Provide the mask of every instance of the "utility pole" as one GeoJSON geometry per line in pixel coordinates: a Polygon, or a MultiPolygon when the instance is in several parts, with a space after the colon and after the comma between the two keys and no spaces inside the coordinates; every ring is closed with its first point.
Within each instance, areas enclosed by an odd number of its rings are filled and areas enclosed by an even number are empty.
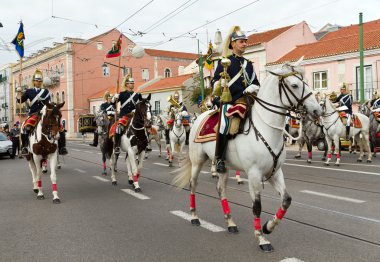
{"type": "Polygon", "coordinates": [[[363,104],[364,102],[364,56],[363,37],[363,17],[362,13],[359,13],[359,19],[360,39],[360,45],[359,49],[360,55],[360,103],[363,104]]]}
{"type": "Polygon", "coordinates": [[[204,86],[203,69],[203,57],[201,51],[200,53],[199,43],[199,39],[197,39],[198,45],[199,62],[198,64],[199,66],[200,82],[201,95],[201,99],[204,100],[204,86]]]}

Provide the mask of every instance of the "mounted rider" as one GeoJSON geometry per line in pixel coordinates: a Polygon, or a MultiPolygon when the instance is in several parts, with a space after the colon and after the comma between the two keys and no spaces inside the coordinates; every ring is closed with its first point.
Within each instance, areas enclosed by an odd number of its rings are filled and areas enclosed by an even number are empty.
{"type": "MultiPolygon", "coordinates": [[[[103,97],[104,102],[100,105],[99,112],[101,112],[107,115],[110,120],[110,124],[114,122],[115,112],[115,108],[116,104],[114,96],[107,90],[104,94],[103,97]]],[[[98,144],[98,139],[99,135],[97,131],[98,130],[95,130],[94,135],[94,139],[92,144],[89,145],[96,147],[98,144]]]]}
{"type": "Polygon", "coordinates": [[[252,62],[242,56],[247,48],[247,36],[241,31],[239,26],[233,26],[226,37],[223,44],[223,57],[219,62],[214,74],[214,77],[211,83],[214,89],[214,95],[219,96],[222,103],[219,133],[217,136],[216,149],[216,168],[218,173],[226,173],[225,161],[225,157],[228,141],[230,135],[234,136],[238,133],[240,122],[244,118],[246,110],[246,99],[245,94],[250,94],[258,91],[260,85],[252,62]],[[223,65],[228,67],[227,72],[228,76],[224,76],[224,69],[223,65]],[[222,95],[221,89],[225,88],[222,95]]]}
{"type": "Polygon", "coordinates": [[[370,101],[370,107],[371,105],[372,112],[380,112],[380,94],[377,93],[377,90],[374,94],[374,98],[370,101]]]}
{"type": "Polygon", "coordinates": [[[182,123],[184,126],[186,133],[186,140],[185,144],[188,145],[189,143],[189,138],[190,128],[189,121],[190,117],[188,113],[188,111],[186,107],[182,101],[180,101],[180,95],[178,91],[175,91],[174,95],[169,97],[168,100],[170,104],[167,109],[168,115],[169,120],[167,122],[167,126],[165,131],[166,145],[170,144],[170,142],[169,133],[173,126],[175,118],[174,111],[178,109],[181,113],[183,117],[182,123]]]}
{"type": "Polygon", "coordinates": [[[115,143],[115,154],[120,154],[120,149],[121,137],[125,130],[128,125],[128,121],[132,118],[133,114],[132,112],[136,109],[136,105],[141,99],[141,94],[134,91],[134,84],[135,82],[133,78],[128,74],[123,80],[121,85],[122,91],[118,94],[115,95],[115,97],[120,103],[120,110],[119,119],[116,128],[114,141],[115,143]]]}
{"type": "Polygon", "coordinates": [[[350,127],[352,112],[352,106],[353,100],[352,96],[349,92],[345,84],[344,83],[340,89],[340,93],[342,93],[335,99],[332,100],[333,103],[339,103],[339,107],[337,109],[338,111],[347,113],[346,114],[347,119],[346,126],[346,140],[350,139],[349,138],[350,131],[350,127]]]}
{"type": "MultiPolygon", "coordinates": [[[[48,90],[44,88],[42,84],[43,80],[43,73],[37,69],[33,75],[32,80],[32,86],[23,93],[21,86],[16,89],[17,95],[16,99],[18,103],[23,103],[29,100],[29,107],[28,117],[25,121],[22,126],[21,132],[22,148],[22,155],[29,155],[28,147],[29,141],[29,136],[37,125],[39,120],[41,116],[40,112],[47,102],[48,104],[51,98],[48,90]]],[[[65,131],[62,125],[59,132],[59,154],[64,155],[68,154],[66,147],[65,131]]]]}

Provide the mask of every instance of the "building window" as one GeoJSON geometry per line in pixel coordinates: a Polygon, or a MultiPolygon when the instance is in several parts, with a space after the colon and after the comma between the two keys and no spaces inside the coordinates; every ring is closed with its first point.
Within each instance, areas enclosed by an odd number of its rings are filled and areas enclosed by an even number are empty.
{"type": "Polygon", "coordinates": [[[97,50],[103,50],[103,42],[97,42],[97,50]]]}
{"type": "Polygon", "coordinates": [[[64,97],[65,94],[63,90],[61,95],[62,97],[62,102],[65,102],[65,95],[64,97]]]}
{"type": "Polygon", "coordinates": [[[63,76],[64,76],[64,65],[62,62],[61,66],[60,75],[63,76]]]}
{"type": "Polygon", "coordinates": [[[152,112],[156,115],[159,115],[160,113],[160,101],[155,101],[155,105],[154,112],[152,112]]]}
{"type": "MultiPolygon", "coordinates": [[[[372,70],[372,66],[370,65],[368,66],[364,66],[363,70],[364,72],[364,99],[365,101],[371,99],[372,99],[373,91],[373,85],[372,70]]],[[[360,99],[360,67],[356,67],[356,88],[354,98],[355,101],[359,101],[360,99]]]]}
{"type": "Polygon", "coordinates": [[[56,95],[56,102],[57,104],[60,103],[60,99],[59,92],[57,92],[56,95]]]}
{"type": "Polygon", "coordinates": [[[57,77],[59,76],[59,72],[58,65],[56,65],[55,74],[56,78],[57,77]]]}
{"type": "Polygon", "coordinates": [[[49,77],[48,69],[45,69],[45,76],[48,77],[49,77]]]}
{"type": "Polygon", "coordinates": [[[103,76],[108,77],[110,76],[110,68],[108,66],[104,66],[102,67],[103,69],[103,76]]]}
{"type": "Polygon", "coordinates": [[[51,99],[50,101],[54,102],[54,94],[52,93],[50,93],[51,99]]]}
{"type": "Polygon", "coordinates": [[[170,68],[166,68],[165,71],[165,78],[171,77],[171,72],[170,68]]]}
{"type": "Polygon", "coordinates": [[[142,80],[144,81],[148,81],[149,79],[149,70],[147,69],[142,69],[142,80]]]}
{"type": "Polygon", "coordinates": [[[128,74],[132,75],[132,68],[130,67],[123,67],[123,76],[126,76],[128,74]]]}
{"type": "Polygon", "coordinates": [[[314,90],[327,89],[327,71],[322,71],[318,72],[314,72],[313,75],[314,90]]]}

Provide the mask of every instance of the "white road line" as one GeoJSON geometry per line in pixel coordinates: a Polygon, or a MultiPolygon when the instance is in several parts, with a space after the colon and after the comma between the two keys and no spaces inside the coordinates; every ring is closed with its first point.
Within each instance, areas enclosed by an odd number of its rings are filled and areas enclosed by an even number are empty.
{"type": "Polygon", "coordinates": [[[97,176],[93,176],[93,178],[97,179],[103,182],[110,182],[110,180],[97,176]]]}
{"type": "Polygon", "coordinates": [[[206,174],[210,174],[212,172],[206,171],[201,171],[200,173],[206,174]]]}
{"type": "Polygon", "coordinates": [[[330,198],[341,200],[356,203],[363,203],[367,201],[365,201],[356,199],[345,197],[329,194],[313,191],[307,190],[303,190],[299,192],[314,195],[321,196],[325,197],[330,198]]]}
{"type": "MultiPolygon", "coordinates": [[[[225,231],[225,229],[216,225],[212,224],[201,219],[200,220],[201,225],[200,226],[212,232],[221,232],[225,231]]],[[[180,210],[176,210],[174,211],[170,211],[172,214],[182,218],[188,221],[191,221],[192,218],[191,215],[180,210]]]]}
{"type": "Polygon", "coordinates": [[[70,150],[75,151],[81,151],[81,150],[73,148],[70,148],[70,150]]]}
{"type": "Polygon", "coordinates": [[[152,163],[156,165],[168,167],[168,164],[160,163],[154,162],[156,163],[152,163]]]}
{"type": "Polygon", "coordinates": [[[305,262],[297,258],[292,257],[294,258],[286,258],[279,261],[280,262],[305,262]]]}
{"type": "Polygon", "coordinates": [[[101,155],[103,153],[99,152],[97,154],[101,155]]]}
{"type": "Polygon", "coordinates": [[[83,152],[91,154],[95,153],[94,152],[88,151],[83,151],[83,152]]]}
{"type": "Polygon", "coordinates": [[[285,165],[292,166],[296,166],[308,168],[321,169],[325,169],[336,171],[346,172],[353,173],[366,174],[380,176],[380,173],[369,172],[361,171],[352,170],[342,169],[335,168],[321,167],[312,166],[302,165],[286,163],[283,164],[285,165]]]}
{"type": "MultiPolygon", "coordinates": [[[[238,179],[235,177],[229,177],[229,179],[236,180],[238,179]]],[[[248,179],[242,178],[240,179],[243,181],[248,182],[248,179]]],[[[266,182],[265,181],[265,183],[266,183],[266,182]]]]}
{"type": "Polygon", "coordinates": [[[87,172],[81,169],[76,168],[76,169],[73,170],[80,172],[81,173],[85,173],[87,172]]]}
{"type": "Polygon", "coordinates": [[[120,190],[128,194],[141,200],[145,200],[150,199],[149,197],[144,195],[140,193],[137,193],[130,189],[122,189],[120,190]]]}
{"type": "MultiPolygon", "coordinates": [[[[342,163],[342,165],[360,166],[371,167],[380,167],[380,165],[363,164],[351,163],[342,163]]],[[[291,159],[287,158],[286,161],[293,161],[300,162],[304,162],[307,160],[303,159],[291,159]]],[[[324,163],[324,161],[316,160],[312,160],[313,162],[318,163],[324,163]]],[[[334,163],[333,161],[332,165],[334,163]]]]}

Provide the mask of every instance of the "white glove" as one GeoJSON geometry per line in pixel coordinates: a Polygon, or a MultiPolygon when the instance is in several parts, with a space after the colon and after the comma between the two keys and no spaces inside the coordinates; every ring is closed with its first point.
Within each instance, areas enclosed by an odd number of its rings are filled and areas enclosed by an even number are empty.
{"type": "Polygon", "coordinates": [[[17,87],[16,92],[22,92],[22,88],[21,87],[17,87]]]}
{"type": "Polygon", "coordinates": [[[183,113],[181,113],[183,117],[184,117],[188,116],[188,112],[184,111],[181,112],[183,113]]]}
{"type": "Polygon", "coordinates": [[[256,85],[252,84],[248,86],[243,92],[244,94],[249,93],[257,92],[258,91],[260,87],[256,85]]]}
{"type": "Polygon", "coordinates": [[[116,99],[120,98],[119,97],[119,94],[115,94],[114,97],[116,99]]]}

